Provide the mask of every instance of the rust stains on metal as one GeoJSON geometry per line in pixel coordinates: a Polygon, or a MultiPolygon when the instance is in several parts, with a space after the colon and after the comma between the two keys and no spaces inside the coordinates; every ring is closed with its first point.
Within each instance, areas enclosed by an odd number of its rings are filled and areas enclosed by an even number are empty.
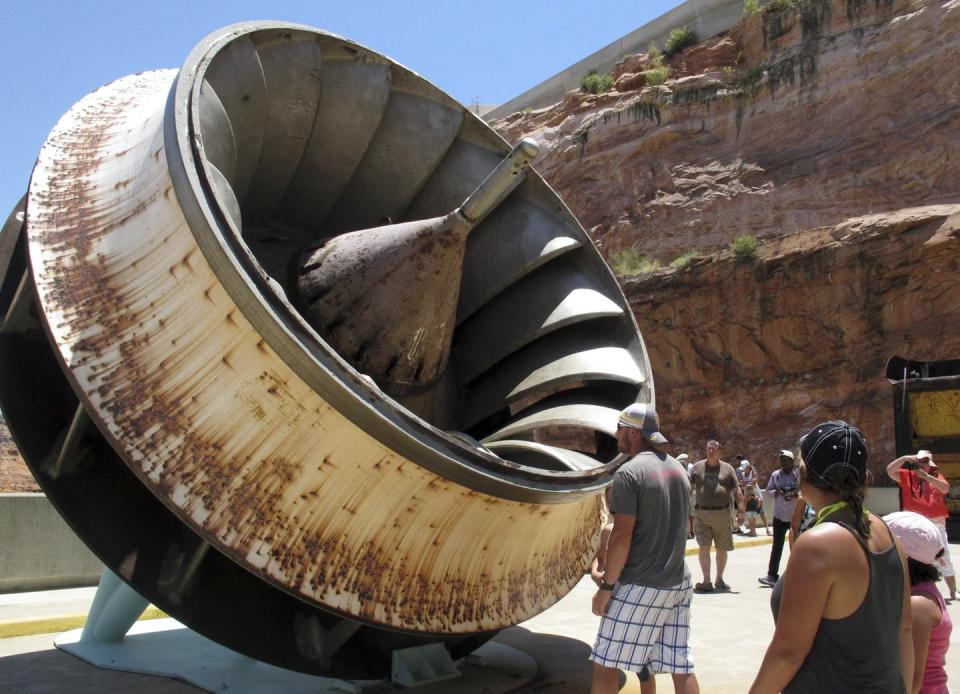
{"type": "MultiPolygon", "coordinates": [[[[304,383],[257,333],[210,268],[170,191],[170,180],[154,142],[160,119],[152,119],[143,96],[162,114],[169,77],[142,77],[108,90],[78,111],[72,124],[49,142],[39,164],[49,175],[31,190],[30,246],[41,305],[61,355],[109,438],[144,484],[209,543],[261,578],[323,609],[393,628],[439,633],[472,633],[511,625],[554,603],[580,578],[602,527],[602,510],[597,496],[549,507],[495,498],[448,481],[401,457],[339,413],[304,383]],[[119,158],[111,154],[118,128],[126,131],[125,117],[144,124],[119,158]],[[127,175],[112,167],[129,159],[145,177],[135,185],[115,185],[127,175]],[[516,538],[522,522],[524,535],[539,538],[532,553],[527,542],[504,543],[504,538],[516,538]]],[[[426,337],[414,339],[390,369],[424,379],[437,368],[426,337]]],[[[357,358],[372,360],[375,340],[357,340],[357,358]]],[[[443,238],[424,253],[442,250],[443,238]]],[[[333,320],[330,330],[350,327],[333,320]]],[[[427,263],[414,266],[433,273],[427,263]]]]}

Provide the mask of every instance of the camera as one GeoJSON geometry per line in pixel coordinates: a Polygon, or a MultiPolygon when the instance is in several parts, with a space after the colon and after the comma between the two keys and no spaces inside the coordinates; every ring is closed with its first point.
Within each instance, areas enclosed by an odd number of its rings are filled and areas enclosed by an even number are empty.
{"type": "Polygon", "coordinates": [[[915,461],[908,461],[910,462],[905,462],[902,466],[903,469],[912,470],[916,470],[919,468],[919,464],[915,461]]]}

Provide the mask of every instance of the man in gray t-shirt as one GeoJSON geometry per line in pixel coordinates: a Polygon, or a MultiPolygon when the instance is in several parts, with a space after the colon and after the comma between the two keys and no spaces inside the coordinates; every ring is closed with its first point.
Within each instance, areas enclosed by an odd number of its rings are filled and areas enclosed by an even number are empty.
{"type": "Polygon", "coordinates": [[[685,549],[690,500],[689,485],[685,470],[675,459],[663,452],[644,451],[637,454],[617,471],[614,482],[611,509],[614,514],[627,514],[635,518],[627,560],[619,576],[619,582],[659,587],[669,587],[681,583],[686,572],[685,549]]]}
{"type": "Polygon", "coordinates": [[[617,692],[619,669],[639,672],[645,668],[650,673],[668,672],[673,676],[675,692],[699,692],[689,645],[689,609],[692,596],[691,578],[684,560],[690,502],[690,486],[685,469],[673,458],[658,448],[667,441],[660,432],[657,414],[650,405],[635,403],[620,413],[617,436],[620,451],[634,456],[615,473],[611,508],[615,523],[608,542],[604,575],[593,601],[593,612],[603,617],[591,657],[594,662],[592,693],[617,692]]]}

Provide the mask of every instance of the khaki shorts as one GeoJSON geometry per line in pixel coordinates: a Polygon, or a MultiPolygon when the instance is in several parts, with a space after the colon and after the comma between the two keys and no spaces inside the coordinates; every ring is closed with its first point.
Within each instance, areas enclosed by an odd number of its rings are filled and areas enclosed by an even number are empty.
{"type": "Polygon", "coordinates": [[[730,508],[714,510],[698,509],[694,510],[694,531],[699,547],[709,547],[713,541],[718,549],[732,551],[734,547],[732,534],[730,508]]]}

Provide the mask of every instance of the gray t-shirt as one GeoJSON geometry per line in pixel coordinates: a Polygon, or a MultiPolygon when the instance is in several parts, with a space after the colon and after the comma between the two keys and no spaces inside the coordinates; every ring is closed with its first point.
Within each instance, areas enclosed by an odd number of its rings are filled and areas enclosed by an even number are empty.
{"type": "Polygon", "coordinates": [[[620,582],[662,588],[680,585],[688,573],[684,558],[690,508],[690,488],[686,471],[674,458],[664,453],[643,452],[633,457],[615,473],[611,508],[614,513],[631,515],[636,518],[628,558],[619,578],[620,582]]]}

